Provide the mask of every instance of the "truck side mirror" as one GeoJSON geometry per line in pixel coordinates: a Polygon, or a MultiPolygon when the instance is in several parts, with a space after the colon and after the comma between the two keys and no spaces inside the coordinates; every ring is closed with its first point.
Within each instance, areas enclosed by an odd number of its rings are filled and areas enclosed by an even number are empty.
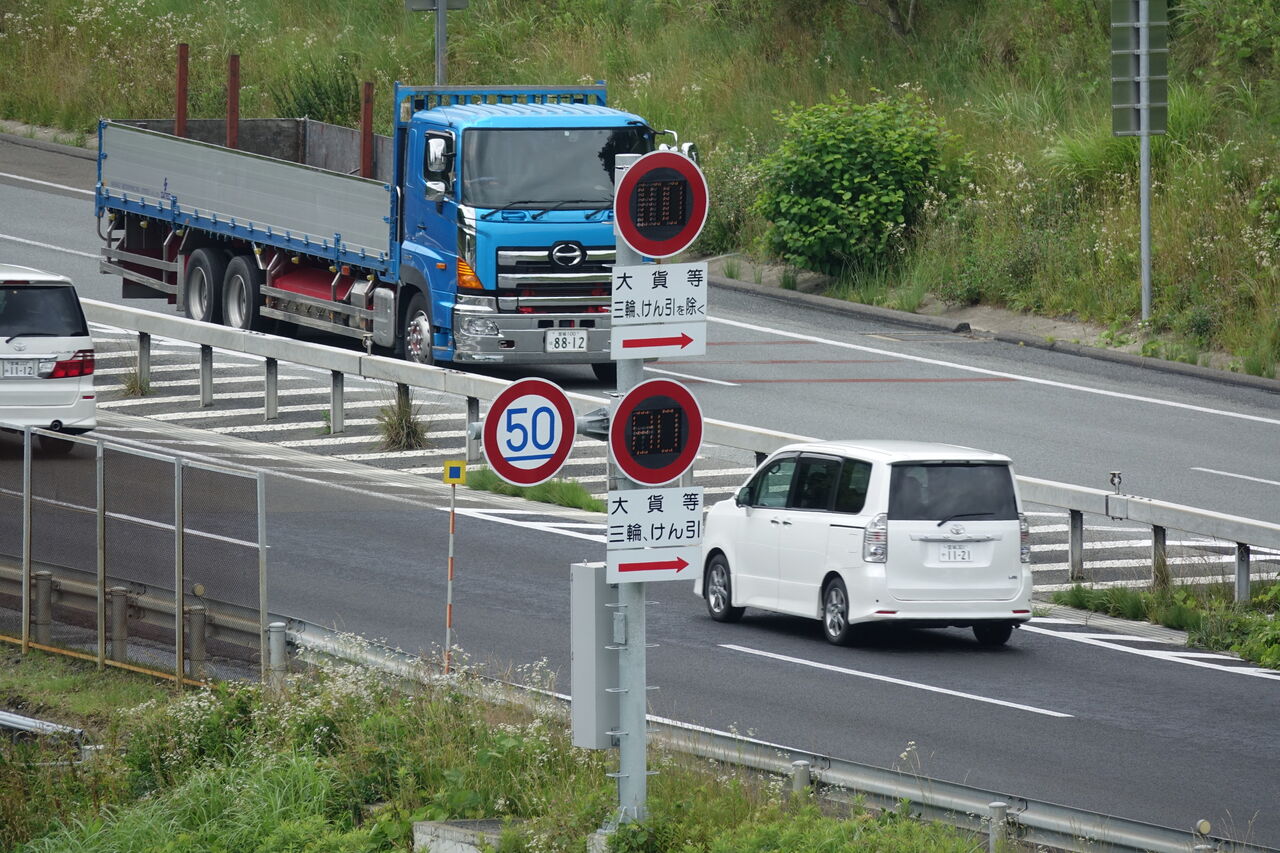
{"type": "Polygon", "coordinates": [[[441,137],[430,137],[427,142],[428,146],[427,155],[427,171],[435,173],[445,172],[446,168],[447,144],[445,139],[441,137]]]}

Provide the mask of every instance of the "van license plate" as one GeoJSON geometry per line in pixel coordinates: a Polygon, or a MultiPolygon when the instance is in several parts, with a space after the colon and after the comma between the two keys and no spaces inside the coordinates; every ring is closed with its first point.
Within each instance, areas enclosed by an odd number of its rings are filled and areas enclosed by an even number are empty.
{"type": "Polygon", "coordinates": [[[553,329],[545,332],[545,352],[586,352],[588,345],[588,334],[586,330],[553,329]]]}
{"type": "Polygon", "coordinates": [[[940,547],[939,558],[939,562],[972,562],[972,553],[970,548],[954,544],[945,544],[940,547]]]}
{"type": "Polygon", "coordinates": [[[39,362],[36,360],[3,360],[3,377],[7,378],[26,377],[33,378],[37,376],[37,370],[39,362]]]}

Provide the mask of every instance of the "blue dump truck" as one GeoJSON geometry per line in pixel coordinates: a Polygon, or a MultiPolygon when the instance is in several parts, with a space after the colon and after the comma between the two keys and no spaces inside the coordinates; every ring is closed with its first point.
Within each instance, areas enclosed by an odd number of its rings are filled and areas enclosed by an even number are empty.
{"type": "Polygon", "coordinates": [[[124,297],[166,297],[191,319],[287,335],[300,326],[348,336],[425,364],[591,364],[602,381],[612,377],[609,349],[610,268],[615,257],[612,205],[615,155],[653,151],[658,133],[639,116],[607,107],[604,87],[524,88],[413,87],[396,83],[394,137],[375,137],[373,177],[359,176],[360,132],[305,119],[240,121],[236,149],[214,143],[225,138],[222,120],[191,121],[183,138],[172,134],[173,121],[101,121],[99,128],[99,164],[95,206],[103,247],[100,270],[122,277],[124,297]]]}

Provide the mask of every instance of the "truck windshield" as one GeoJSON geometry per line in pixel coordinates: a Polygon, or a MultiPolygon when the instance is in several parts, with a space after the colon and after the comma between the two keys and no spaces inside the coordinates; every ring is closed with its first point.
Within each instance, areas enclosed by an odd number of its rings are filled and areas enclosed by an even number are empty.
{"type": "Polygon", "coordinates": [[[463,135],[462,202],[473,207],[494,208],[509,206],[523,208],[555,207],[573,209],[606,208],[612,206],[614,159],[618,153],[647,153],[650,146],[648,129],[641,127],[619,128],[551,129],[473,129],[463,135]]]}

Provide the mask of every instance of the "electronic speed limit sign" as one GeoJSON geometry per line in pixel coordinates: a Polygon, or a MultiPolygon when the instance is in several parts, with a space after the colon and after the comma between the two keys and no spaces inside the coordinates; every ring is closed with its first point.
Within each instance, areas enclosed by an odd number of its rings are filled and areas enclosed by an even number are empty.
{"type": "Polygon", "coordinates": [[[673,151],[659,150],[644,155],[628,168],[616,187],[614,206],[615,220],[619,234],[626,244],[637,253],[652,258],[665,258],[682,252],[694,242],[705,224],[708,210],[708,190],[704,175],[691,159],[673,151]]]}
{"type": "Polygon", "coordinates": [[[660,485],[677,479],[691,466],[701,446],[703,425],[700,407],[690,391],[681,383],[664,379],[653,379],[640,383],[625,394],[610,420],[609,439],[612,456],[625,477],[641,485],[660,485]]]}
{"type": "Polygon", "coordinates": [[[528,378],[517,381],[503,391],[494,401],[483,421],[482,436],[483,453],[492,470],[506,482],[520,486],[536,485],[554,477],[570,454],[576,430],[575,416],[565,392],[553,383],[542,379],[528,378]]]}

